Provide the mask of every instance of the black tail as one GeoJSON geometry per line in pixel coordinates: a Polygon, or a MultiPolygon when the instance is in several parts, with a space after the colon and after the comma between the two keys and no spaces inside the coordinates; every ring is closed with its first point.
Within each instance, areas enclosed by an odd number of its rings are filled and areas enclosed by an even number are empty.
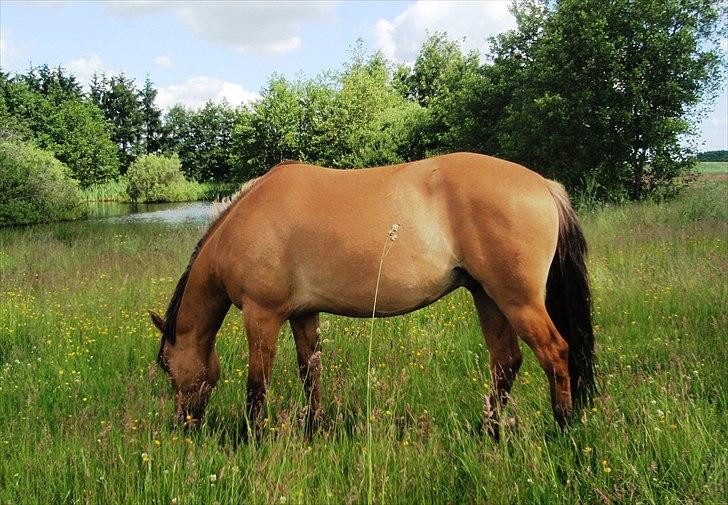
{"type": "Polygon", "coordinates": [[[553,322],[561,335],[569,345],[569,368],[572,400],[575,412],[584,406],[589,404],[596,391],[594,370],[595,364],[594,337],[592,325],[591,299],[588,275],[585,260],[587,245],[583,232],[565,190],[560,184],[550,181],[550,189],[558,208],[560,220],[558,242],[555,256],[551,265],[547,282],[546,307],[553,322]]]}

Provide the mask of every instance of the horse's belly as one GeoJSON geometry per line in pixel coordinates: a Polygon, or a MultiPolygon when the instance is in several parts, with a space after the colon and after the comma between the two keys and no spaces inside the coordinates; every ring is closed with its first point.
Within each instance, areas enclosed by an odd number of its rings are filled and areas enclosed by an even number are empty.
{"type": "Polygon", "coordinates": [[[403,258],[401,254],[385,255],[380,275],[378,268],[357,268],[356,264],[352,264],[347,268],[329,270],[325,278],[319,277],[318,282],[308,283],[305,289],[301,291],[302,305],[324,312],[357,317],[370,317],[374,308],[377,316],[386,316],[404,314],[430,304],[459,286],[459,280],[448,256],[424,256],[403,258]]]}
{"type": "MultiPolygon", "coordinates": [[[[397,278],[389,279],[380,289],[377,297],[376,316],[382,316],[397,315],[407,313],[430,304],[447,294],[458,286],[458,280],[453,270],[446,270],[435,276],[433,272],[408,278],[397,278]]],[[[372,315],[370,309],[368,315],[372,315]]]]}

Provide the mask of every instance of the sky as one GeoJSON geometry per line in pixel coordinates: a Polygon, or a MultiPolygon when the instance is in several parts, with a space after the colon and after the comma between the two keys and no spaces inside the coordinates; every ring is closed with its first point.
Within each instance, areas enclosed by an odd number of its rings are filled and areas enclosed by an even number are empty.
{"type": "MultiPolygon", "coordinates": [[[[326,70],[341,68],[360,38],[369,51],[380,50],[394,62],[411,63],[429,32],[446,31],[450,39],[460,39],[465,50],[486,50],[486,37],[514,27],[516,22],[508,10],[509,1],[381,1],[359,2],[230,1],[208,2],[176,1],[14,1],[0,0],[0,68],[7,73],[25,72],[31,64],[63,65],[85,83],[93,72],[125,73],[141,83],[148,75],[159,92],[156,103],[165,110],[177,102],[197,108],[209,100],[227,99],[232,105],[255,100],[274,72],[290,78],[313,77],[326,70]]],[[[725,82],[717,100],[705,104],[706,114],[698,129],[697,141],[699,150],[728,149],[728,87],[725,82]]],[[[728,51],[728,42],[724,41],[723,48],[728,51]]]]}

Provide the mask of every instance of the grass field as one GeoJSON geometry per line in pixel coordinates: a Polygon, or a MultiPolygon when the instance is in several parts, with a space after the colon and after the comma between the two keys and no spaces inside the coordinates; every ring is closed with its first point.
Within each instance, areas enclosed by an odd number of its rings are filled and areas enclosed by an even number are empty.
{"type": "Polygon", "coordinates": [[[712,174],[723,174],[728,175],[728,162],[698,162],[696,167],[696,171],[701,174],[709,175],[712,174]]]}
{"type": "MultiPolygon", "coordinates": [[[[374,496],[377,503],[726,503],[728,475],[728,244],[727,181],[697,182],[674,201],[607,208],[581,215],[591,247],[590,264],[594,295],[600,396],[565,434],[554,428],[544,377],[529,350],[506,414],[516,419],[497,445],[474,432],[489,383],[488,357],[467,292],[458,291],[430,307],[404,317],[376,321],[374,328],[373,444],[374,496]]],[[[230,313],[217,341],[224,369],[201,432],[174,431],[170,426],[172,402],[167,378],[153,366],[159,339],[148,320],[145,309],[163,310],[201,230],[153,225],[112,225],[99,221],[0,230],[0,503],[81,503],[359,503],[367,500],[366,362],[369,321],[324,316],[322,388],[327,421],[313,440],[307,441],[299,425],[304,402],[295,364],[295,351],[289,328],[280,338],[268,409],[267,434],[259,444],[238,444],[244,402],[247,352],[239,312],[230,313]]]]}

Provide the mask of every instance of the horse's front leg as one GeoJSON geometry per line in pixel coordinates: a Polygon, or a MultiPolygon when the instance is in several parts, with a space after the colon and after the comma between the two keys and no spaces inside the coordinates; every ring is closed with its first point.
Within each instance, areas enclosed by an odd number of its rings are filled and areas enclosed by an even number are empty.
{"type": "Polygon", "coordinates": [[[320,386],[321,364],[321,353],[319,347],[319,337],[318,333],[319,315],[315,313],[291,318],[290,322],[296,345],[299,371],[309,405],[306,414],[306,425],[310,436],[320,423],[322,416],[320,386]]]}
{"type": "Polygon", "coordinates": [[[249,358],[247,388],[247,411],[248,429],[257,432],[260,426],[262,408],[265,401],[267,387],[270,380],[273,361],[275,356],[278,336],[280,328],[284,320],[278,313],[251,303],[245,303],[243,309],[249,352],[249,358]]]}

